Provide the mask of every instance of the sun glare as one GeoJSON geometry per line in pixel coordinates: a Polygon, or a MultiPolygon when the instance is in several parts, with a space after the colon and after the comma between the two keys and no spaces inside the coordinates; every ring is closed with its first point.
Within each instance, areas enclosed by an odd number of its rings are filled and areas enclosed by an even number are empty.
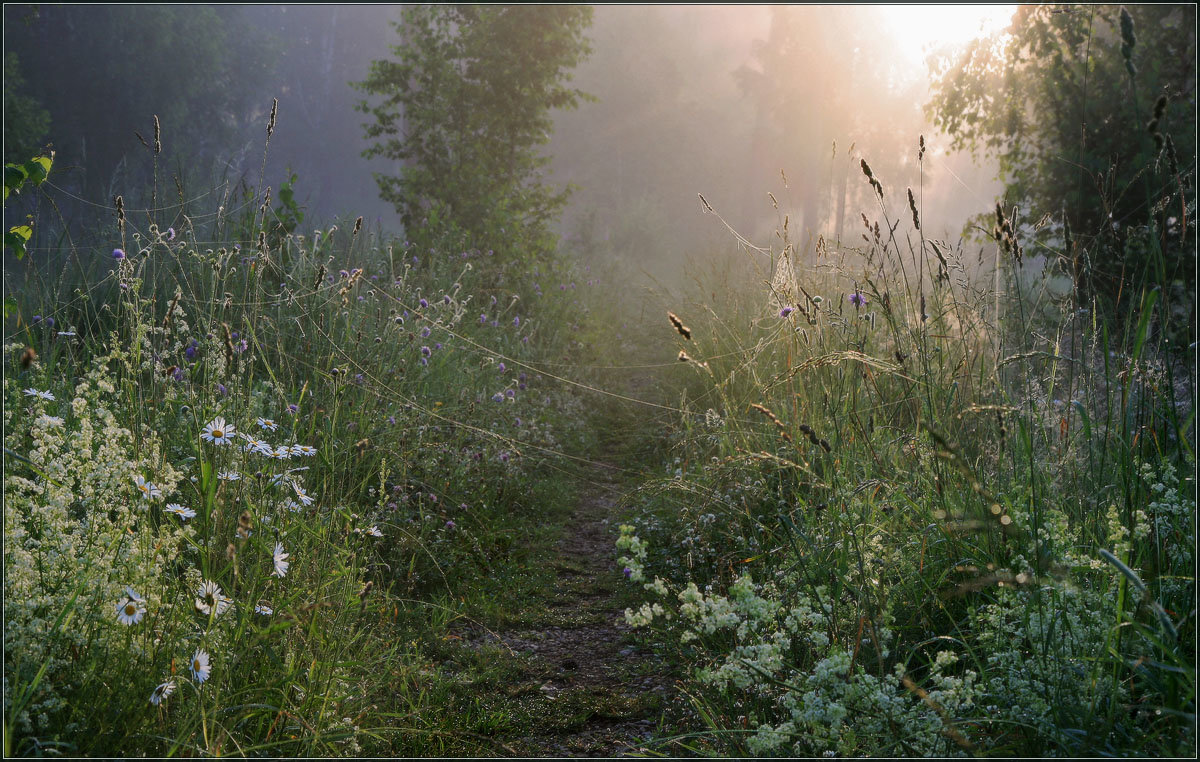
{"type": "Polygon", "coordinates": [[[899,51],[919,65],[931,50],[949,44],[959,44],[1003,29],[1008,26],[1016,9],[1017,5],[894,5],[879,7],[884,25],[897,41],[899,51]]]}

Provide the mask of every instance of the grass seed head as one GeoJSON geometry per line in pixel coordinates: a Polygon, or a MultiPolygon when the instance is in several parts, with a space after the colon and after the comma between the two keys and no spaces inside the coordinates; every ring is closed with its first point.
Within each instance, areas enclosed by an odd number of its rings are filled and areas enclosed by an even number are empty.
{"type": "Polygon", "coordinates": [[[668,312],[668,318],[679,334],[689,341],[691,338],[691,333],[689,328],[672,312],[668,312]]]}

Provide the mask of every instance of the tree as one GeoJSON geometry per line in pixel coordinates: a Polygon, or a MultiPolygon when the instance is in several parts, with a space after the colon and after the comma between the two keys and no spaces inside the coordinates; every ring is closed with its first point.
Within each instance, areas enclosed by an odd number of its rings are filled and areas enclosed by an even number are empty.
{"type": "Polygon", "coordinates": [[[373,61],[368,78],[357,86],[369,95],[383,97],[375,106],[362,101],[358,109],[374,117],[374,122],[364,125],[367,137],[375,141],[364,155],[401,161],[399,174],[375,173],[382,197],[394,205],[411,240],[426,222],[445,222],[466,233],[470,244],[494,249],[547,244],[550,224],[565,202],[568,192],[545,185],[540,174],[549,160],[538,149],[549,142],[553,109],[574,108],[585,94],[569,85],[572,69],[591,51],[584,34],[593,14],[586,6],[434,6],[406,6],[400,23],[394,25],[402,41],[392,49],[396,59],[373,61]]]}
{"type": "Polygon", "coordinates": [[[958,147],[998,157],[1009,202],[1020,204],[1030,218],[1061,211],[1056,244],[1064,248],[1070,235],[1075,247],[1064,254],[1082,297],[1099,296],[1113,306],[1139,272],[1158,282],[1176,281],[1190,291],[1195,287],[1195,248],[1189,228],[1195,213],[1190,173],[1195,154],[1196,14],[1195,5],[1139,5],[1124,9],[1113,6],[1064,7],[1020,6],[1007,33],[975,41],[954,56],[942,55],[930,60],[934,81],[928,112],[958,147]],[[1147,245],[1161,251],[1164,267],[1146,273],[1147,245]]]}
{"type": "Polygon", "coordinates": [[[5,5],[5,49],[17,54],[30,91],[35,93],[50,116],[49,139],[53,142],[59,166],[85,168],[84,194],[90,202],[109,204],[109,184],[131,150],[141,150],[134,131],[151,141],[154,115],[160,118],[163,142],[172,156],[187,160],[226,158],[237,130],[271,104],[258,88],[269,67],[270,52],[265,40],[241,21],[242,9],[233,6],[107,5],[5,5]]]}

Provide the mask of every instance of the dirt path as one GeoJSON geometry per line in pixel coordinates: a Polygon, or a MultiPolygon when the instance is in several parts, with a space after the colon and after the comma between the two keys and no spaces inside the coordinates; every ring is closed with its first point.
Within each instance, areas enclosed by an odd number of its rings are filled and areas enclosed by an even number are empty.
{"type": "Polygon", "coordinates": [[[522,681],[506,692],[521,699],[531,717],[526,734],[501,740],[503,753],[545,757],[612,757],[643,753],[654,732],[663,706],[674,695],[674,683],[661,659],[637,645],[625,620],[620,592],[626,584],[615,565],[616,513],[617,487],[605,477],[604,469],[596,468],[588,478],[551,563],[557,578],[544,611],[532,613],[511,631],[463,633],[474,648],[484,651],[494,649],[522,663],[522,681]]]}

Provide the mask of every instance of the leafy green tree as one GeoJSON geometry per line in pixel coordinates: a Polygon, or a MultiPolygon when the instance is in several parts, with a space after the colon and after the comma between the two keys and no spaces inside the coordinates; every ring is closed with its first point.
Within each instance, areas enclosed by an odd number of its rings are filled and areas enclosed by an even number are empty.
{"type": "Polygon", "coordinates": [[[30,91],[35,92],[50,115],[49,139],[53,142],[59,166],[85,169],[84,194],[91,202],[109,203],[109,184],[132,150],[142,151],[134,132],[153,142],[153,116],[159,115],[163,143],[171,157],[190,160],[228,158],[238,133],[271,104],[258,89],[270,65],[270,50],[265,37],[243,23],[240,8],[235,7],[150,5],[5,5],[5,50],[17,53],[30,91]]]}
{"type": "Polygon", "coordinates": [[[30,156],[40,150],[42,141],[49,131],[49,115],[37,98],[25,92],[25,81],[22,75],[18,57],[15,52],[7,51],[4,57],[3,93],[4,129],[4,150],[6,163],[30,156]]]}
{"type": "Polygon", "coordinates": [[[358,86],[369,95],[383,98],[373,106],[363,101],[358,108],[375,119],[364,127],[368,138],[375,142],[364,154],[401,162],[398,174],[375,173],[383,199],[395,205],[411,240],[427,225],[445,224],[464,232],[470,245],[496,249],[521,247],[535,250],[549,244],[550,226],[567,198],[567,191],[553,188],[541,180],[548,158],[539,151],[551,138],[551,110],[574,108],[585,94],[570,86],[573,68],[591,51],[585,33],[593,12],[586,6],[406,6],[401,22],[394,24],[401,40],[393,49],[395,59],[374,61],[367,79],[358,86]]]}
{"type": "Polygon", "coordinates": [[[954,146],[997,157],[1010,204],[1019,203],[1031,220],[1054,212],[1059,224],[1045,227],[1063,256],[1082,297],[1099,296],[1114,307],[1140,274],[1154,282],[1173,282],[1180,291],[1195,289],[1193,162],[1195,157],[1196,13],[1195,5],[1069,6],[1020,6],[1007,33],[974,41],[956,54],[931,58],[934,81],[928,114],[954,141],[954,146]]]}

